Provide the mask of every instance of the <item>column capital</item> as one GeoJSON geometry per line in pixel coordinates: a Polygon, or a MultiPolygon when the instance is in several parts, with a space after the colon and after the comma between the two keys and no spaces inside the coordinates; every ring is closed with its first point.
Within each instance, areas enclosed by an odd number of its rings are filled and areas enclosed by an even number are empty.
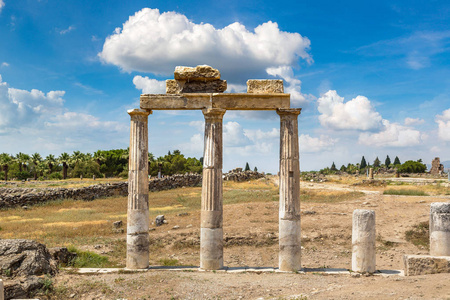
{"type": "Polygon", "coordinates": [[[221,121],[226,111],[226,109],[214,108],[203,108],[202,111],[206,121],[207,119],[221,121]]]}
{"type": "Polygon", "coordinates": [[[128,110],[127,113],[131,116],[140,115],[144,116],[148,116],[148,115],[152,114],[152,112],[151,110],[135,109],[130,109],[132,110],[128,110]]]}
{"type": "Polygon", "coordinates": [[[288,109],[277,109],[276,111],[278,115],[283,116],[299,115],[300,114],[302,109],[300,108],[290,108],[288,109]]]}

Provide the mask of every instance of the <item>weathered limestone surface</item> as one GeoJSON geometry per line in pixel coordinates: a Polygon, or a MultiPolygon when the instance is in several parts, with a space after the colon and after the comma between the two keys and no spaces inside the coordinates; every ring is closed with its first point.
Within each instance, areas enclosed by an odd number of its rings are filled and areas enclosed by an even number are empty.
{"type": "Polygon", "coordinates": [[[227,84],[226,80],[216,79],[218,80],[200,81],[173,80],[166,80],[166,93],[169,94],[196,93],[223,93],[227,88],[227,84]]]}
{"type": "Polygon", "coordinates": [[[297,271],[301,269],[301,243],[300,239],[301,235],[300,228],[300,179],[299,156],[298,131],[298,119],[301,109],[280,109],[276,111],[280,116],[280,156],[279,209],[279,269],[282,271],[297,271]]]}
{"type": "Polygon", "coordinates": [[[4,300],[4,288],[3,281],[4,280],[0,279],[0,300],[4,300]]]}
{"type": "Polygon", "coordinates": [[[376,269],[376,252],[375,243],[376,239],[375,218],[375,212],[371,210],[356,209],[353,213],[352,243],[352,270],[356,272],[367,273],[374,273],[376,269]]]}
{"type": "Polygon", "coordinates": [[[126,266],[130,269],[141,269],[149,267],[149,238],[148,234],[149,224],[148,187],[148,115],[151,113],[143,110],[136,109],[128,111],[131,118],[130,133],[129,164],[128,195],[127,235],[127,255],[126,266]]]}
{"type": "Polygon", "coordinates": [[[195,67],[176,66],[174,73],[175,80],[187,80],[185,81],[191,80],[202,81],[215,80],[220,79],[220,71],[207,65],[199,65],[195,67]]]}
{"type": "Polygon", "coordinates": [[[247,83],[247,93],[256,93],[260,94],[271,93],[284,93],[283,82],[282,80],[248,80],[247,83]]]}
{"type": "Polygon", "coordinates": [[[369,168],[369,179],[374,179],[374,177],[373,168],[369,168]]]}
{"type": "Polygon", "coordinates": [[[279,93],[266,94],[230,93],[186,93],[184,94],[162,94],[158,95],[150,94],[143,94],[140,98],[140,108],[147,110],[198,110],[208,108],[219,108],[229,110],[267,110],[286,109],[290,108],[290,95],[279,93]]]}
{"type": "Polygon", "coordinates": [[[204,109],[203,112],[205,119],[205,126],[204,149],[203,172],[202,192],[201,201],[201,215],[200,268],[207,270],[216,270],[223,267],[223,231],[222,227],[223,221],[223,197],[222,174],[222,121],[225,110],[221,109],[204,109]]]}
{"type": "Polygon", "coordinates": [[[404,266],[405,276],[422,275],[428,274],[445,273],[450,273],[450,256],[442,256],[420,255],[404,255],[404,266]]]}
{"type": "Polygon", "coordinates": [[[430,209],[430,255],[437,256],[450,256],[450,203],[438,202],[431,204],[430,209]]]}

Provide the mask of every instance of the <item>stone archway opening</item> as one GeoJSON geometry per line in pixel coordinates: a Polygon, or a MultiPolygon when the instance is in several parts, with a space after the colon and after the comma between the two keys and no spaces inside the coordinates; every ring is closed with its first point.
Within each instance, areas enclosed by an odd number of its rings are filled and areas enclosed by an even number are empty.
{"type": "Polygon", "coordinates": [[[297,271],[301,269],[300,218],[300,179],[298,133],[298,117],[302,108],[290,108],[290,94],[284,93],[282,80],[248,80],[247,85],[247,93],[223,93],[227,86],[226,81],[220,79],[220,71],[208,66],[198,66],[194,68],[184,67],[176,67],[173,80],[166,80],[166,94],[143,94],[140,98],[140,108],[128,111],[131,118],[130,135],[130,143],[127,238],[127,269],[141,269],[149,267],[149,212],[148,169],[148,116],[155,110],[201,110],[205,119],[200,237],[200,269],[215,270],[223,268],[223,184],[222,179],[223,157],[223,116],[229,110],[263,110],[276,112],[280,118],[279,234],[279,269],[283,271],[297,271]]]}

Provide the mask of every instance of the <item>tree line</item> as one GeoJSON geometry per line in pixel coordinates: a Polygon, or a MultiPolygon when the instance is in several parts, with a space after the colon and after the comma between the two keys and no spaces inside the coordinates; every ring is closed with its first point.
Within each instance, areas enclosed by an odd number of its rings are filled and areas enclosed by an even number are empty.
{"type": "MultiPolygon", "coordinates": [[[[20,152],[16,155],[12,155],[5,153],[0,153],[0,178],[6,181],[9,179],[24,180],[31,178],[38,180],[51,179],[51,180],[82,177],[86,178],[96,176],[97,178],[108,177],[118,177],[127,178],[128,174],[128,169],[129,149],[118,149],[114,150],[98,150],[94,154],[75,151],[71,155],[65,152],[57,156],[50,154],[44,158],[38,152],[30,155],[20,152]]],[[[184,156],[178,149],[171,152],[169,151],[167,155],[156,158],[152,153],[148,153],[149,171],[149,175],[157,176],[159,171],[163,175],[171,175],[189,172],[198,173],[202,173],[202,158],[198,159],[184,156]]]]}
{"type": "Polygon", "coordinates": [[[365,171],[369,168],[373,168],[376,172],[381,169],[394,169],[400,173],[424,173],[427,168],[425,164],[423,164],[422,159],[416,161],[408,160],[402,164],[397,155],[392,164],[391,160],[388,154],[383,164],[377,156],[372,164],[367,162],[363,155],[360,163],[352,164],[348,162],[347,166],[343,165],[338,169],[333,161],[331,167],[320,170],[320,172],[325,174],[332,173],[339,171],[354,174],[357,172],[365,171]]]}

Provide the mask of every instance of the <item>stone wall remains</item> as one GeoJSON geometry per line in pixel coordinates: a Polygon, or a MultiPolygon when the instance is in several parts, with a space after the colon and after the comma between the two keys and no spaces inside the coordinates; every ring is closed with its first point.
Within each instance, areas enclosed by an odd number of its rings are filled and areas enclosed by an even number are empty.
{"type": "MultiPolygon", "coordinates": [[[[21,206],[25,206],[65,199],[86,200],[95,200],[93,199],[115,196],[128,196],[128,182],[119,182],[115,183],[100,184],[77,188],[48,188],[44,189],[32,188],[0,188],[0,209],[21,206]]],[[[154,179],[149,181],[149,191],[158,191],[190,186],[201,186],[202,176],[198,174],[189,174],[187,175],[175,175],[159,179],[154,179]]]]}

